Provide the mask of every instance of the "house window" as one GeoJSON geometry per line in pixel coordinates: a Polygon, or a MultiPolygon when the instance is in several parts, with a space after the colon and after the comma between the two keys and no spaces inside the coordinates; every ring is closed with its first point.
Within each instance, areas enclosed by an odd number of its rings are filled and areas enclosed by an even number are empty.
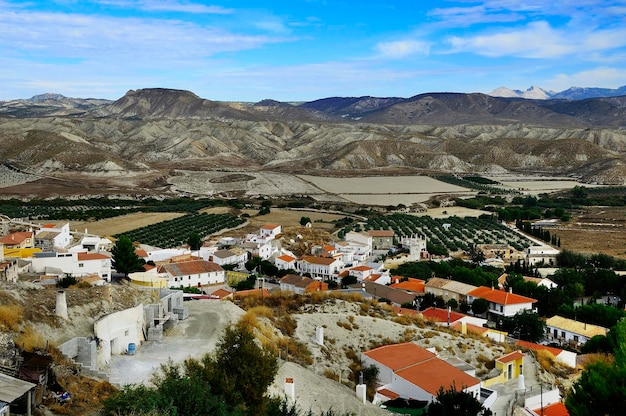
{"type": "Polygon", "coordinates": [[[125,334],[124,334],[127,338],[129,335],[129,330],[125,330],[125,334]]]}
{"type": "Polygon", "coordinates": [[[561,335],[564,339],[566,335],[564,330],[563,332],[562,330],[561,335]]]}
{"type": "Polygon", "coordinates": [[[84,267],[84,263],[79,263],[78,266],[80,268],[84,267]]]}
{"type": "Polygon", "coordinates": [[[577,342],[579,341],[579,337],[578,335],[574,335],[573,338],[574,341],[577,342]]]}

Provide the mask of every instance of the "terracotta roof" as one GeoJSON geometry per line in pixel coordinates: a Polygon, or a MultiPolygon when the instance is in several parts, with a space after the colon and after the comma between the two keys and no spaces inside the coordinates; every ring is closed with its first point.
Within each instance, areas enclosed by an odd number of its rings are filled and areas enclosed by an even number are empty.
{"type": "Polygon", "coordinates": [[[515,294],[510,292],[501,290],[492,289],[485,286],[481,286],[467,293],[467,294],[476,298],[483,298],[491,302],[503,305],[507,305],[529,303],[534,303],[538,300],[515,294]]]}
{"type": "Polygon", "coordinates": [[[141,248],[136,248],[135,250],[135,254],[140,257],[143,258],[148,257],[148,254],[145,249],[141,248]]]}
{"type": "Polygon", "coordinates": [[[173,276],[181,276],[223,271],[222,267],[215,263],[202,260],[196,260],[192,261],[180,262],[164,264],[159,267],[159,273],[166,272],[173,276]]]}
{"type": "Polygon", "coordinates": [[[422,279],[409,278],[407,281],[391,284],[390,287],[401,289],[418,293],[424,293],[425,287],[425,281],[421,280],[422,279]]]}
{"type": "MultiPolygon", "coordinates": [[[[431,307],[421,312],[425,320],[436,322],[448,322],[448,313],[447,309],[435,308],[436,307],[431,307]]],[[[450,321],[451,323],[459,320],[467,315],[462,314],[457,312],[451,311],[450,314],[450,321]]]]}
{"type": "Polygon", "coordinates": [[[152,269],[156,268],[156,266],[149,264],[148,265],[147,263],[143,265],[143,269],[146,271],[152,270],[152,269]]]}
{"type": "Polygon", "coordinates": [[[438,392],[442,387],[446,390],[452,388],[459,389],[463,389],[474,386],[481,383],[478,379],[458,369],[452,365],[440,359],[434,358],[417,364],[396,372],[396,375],[408,381],[424,390],[433,396],[437,396],[438,392]]]}
{"type": "Polygon", "coordinates": [[[97,260],[101,260],[110,259],[110,257],[106,255],[98,253],[78,253],[77,258],[80,261],[97,260]]]}
{"type": "Polygon", "coordinates": [[[295,284],[300,282],[303,278],[304,277],[299,275],[293,274],[288,274],[279,280],[281,284],[295,285],[295,284]]]}
{"type": "Polygon", "coordinates": [[[507,363],[512,362],[524,357],[526,355],[520,351],[515,351],[500,357],[495,359],[495,361],[503,363],[507,363]]]}
{"type": "Polygon", "coordinates": [[[361,283],[351,285],[348,287],[361,289],[363,285],[365,285],[365,289],[368,294],[378,297],[382,297],[388,299],[393,303],[400,305],[404,303],[412,303],[416,296],[403,290],[391,288],[392,287],[387,286],[365,280],[361,283]]]}
{"type": "Polygon", "coordinates": [[[349,270],[360,271],[364,271],[375,270],[372,268],[367,266],[361,265],[360,266],[356,266],[349,269],[349,270]]]}
{"type": "Polygon", "coordinates": [[[546,320],[546,325],[550,327],[561,329],[590,338],[596,335],[604,335],[608,332],[607,328],[578,321],[556,315],[546,320]]]}
{"type": "Polygon", "coordinates": [[[371,282],[375,282],[379,279],[383,277],[383,275],[381,274],[372,274],[367,277],[363,279],[371,282]]]}
{"type": "Polygon", "coordinates": [[[543,350],[549,352],[556,358],[563,350],[559,348],[549,346],[530,342],[522,340],[519,340],[515,345],[535,351],[543,350]]]}
{"type": "Polygon", "coordinates": [[[379,390],[376,392],[387,398],[388,398],[392,400],[397,398],[401,396],[400,395],[388,389],[384,388],[379,390]]]}
{"type": "Polygon", "coordinates": [[[335,246],[327,245],[325,245],[321,248],[325,251],[330,252],[335,251],[337,250],[335,246]]]}
{"type": "Polygon", "coordinates": [[[214,298],[218,298],[221,299],[231,294],[232,293],[222,288],[219,289],[211,293],[210,296],[214,298]]]}
{"type": "Polygon", "coordinates": [[[262,226],[261,229],[268,230],[273,230],[280,227],[280,225],[274,224],[266,224],[262,226]]]}
{"type": "Polygon", "coordinates": [[[0,239],[0,242],[6,245],[20,244],[25,240],[29,238],[32,238],[33,234],[33,232],[15,232],[9,234],[5,236],[0,239]]]}
{"type": "Polygon", "coordinates": [[[369,229],[368,234],[373,237],[393,237],[394,235],[394,231],[392,230],[370,230],[369,229]]]}
{"type": "Polygon", "coordinates": [[[559,402],[546,406],[544,406],[543,409],[539,408],[533,410],[536,414],[544,416],[569,416],[569,413],[564,403],[559,402]]]}
{"type": "Polygon", "coordinates": [[[392,370],[397,371],[416,364],[436,357],[435,354],[411,342],[405,342],[407,343],[393,344],[380,347],[364,352],[364,355],[392,370]]]}
{"type": "Polygon", "coordinates": [[[293,257],[288,255],[281,255],[276,258],[285,262],[289,263],[297,259],[293,257]]]}
{"type": "Polygon", "coordinates": [[[337,261],[336,259],[327,257],[322,257],[306,255],[301,258],[301,261],[305,261],[308,263],[324,265],[328,266],[337,261]]]}

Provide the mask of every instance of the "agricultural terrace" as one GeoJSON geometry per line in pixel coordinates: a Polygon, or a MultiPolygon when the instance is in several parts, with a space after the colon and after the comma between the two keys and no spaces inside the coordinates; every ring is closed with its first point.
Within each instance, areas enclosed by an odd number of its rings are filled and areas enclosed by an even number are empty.
{"type": "MultiPolygon", "coordinates": [[[[202,238],[218,232],[222,230],[234,228],[246,222],[246,220],[229,214],[221,214],[195,213],[185,215],[174,219],[163,221],[123,233],[133,241],[156,247],[165,248],[177,247],[187,243],[191,234],[196,233],[202,238]]],[[[114,236],[119,237],[121,233],[114,236]]]]}
{"type": "MultiPolygon", "coordinates": [[[[399,236],[424,235],[431,244],[445,247],[448,251],[455,252],[460,250],[469,251],[471,246],[475,244],[508,244],[520,252],[532,245],[531,241],[512,229],[490,218],[478,217],[461,217],[453,216],[446,218],[432,218],[428,216],[416,216],[404,214],[392,214],[371,218],[366,222],[362,229],[367,230],[379,230],[391,229],[399,236]]],[[[359,229],[355,227],[344,228],[343,232],[359,229]]]]}

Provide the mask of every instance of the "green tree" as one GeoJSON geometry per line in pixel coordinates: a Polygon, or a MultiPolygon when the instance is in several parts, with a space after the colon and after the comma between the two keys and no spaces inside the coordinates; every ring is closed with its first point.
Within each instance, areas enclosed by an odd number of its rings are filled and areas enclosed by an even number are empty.
{"type": "Polygon", "coordinates": [[[585,416],[604,415],[613,416],[622,415],[626,406],[626,321],[622,320],[613,329],[614,335],[611,339],[614,355],[614,363],[610,364],[604,361],[597,361],[586,368],[567,396],[565,404],[571,416],[585,416]]]}
{"type": "Polygon", "coordinates": [[[476,315],[481,315],[488,311],[489,303],[486,299],[482,298],[478,298],[473,300],[471,304],[471,308],[472,312],[476,315]]]}
{"type": "Polygon", "coordinates": [[[309,223],[312,223],[311,219],[308,217],[304,216],[300,218],[300,225],[305,226],[309,223]]]}
{"type": "Polygon", "coordinates": [[[545,321],[538,316],[538,314],[528,311],[520,311],[512,317],[507,318],[503,318],[503,329],[511,334],[511,335],[516,336],[520,339],[536,343],[544,339],[546,326],[545,321]]]}
{"type": "Polygon", "coordinates": [[[356,276],[348,275],[344,277],[341,280],[342,287],[345,287],[354,284],[358,283],[356,282],[358,281],[356,276]]]}
{"type": "Polygon", "coordinates": [[[199,250],[202,245],[202,240],[200,236],[197,232],[194,232],[189,236],[188,241],[188,246],[189,244],[191,250],[195,251],[199,250]]]}
{"type": "Polygon", "coordinates": [[[132,241],[126,235],[121,235],[111,250],[112,256],[112,266],[118,273],[123,273],[128,280],[129,273],[135,272],[143,270],[144,260],[137,255],[132,241]]]}
{"type": "Polygon", "coordinates": [[[458,391],[454,386],[447,390],[440,386],[436,400],[429,405],[426,415],[429,416],[492,416],[491,410],[484,408],[480,402],[471,394],[463,391],[458,391]]]}

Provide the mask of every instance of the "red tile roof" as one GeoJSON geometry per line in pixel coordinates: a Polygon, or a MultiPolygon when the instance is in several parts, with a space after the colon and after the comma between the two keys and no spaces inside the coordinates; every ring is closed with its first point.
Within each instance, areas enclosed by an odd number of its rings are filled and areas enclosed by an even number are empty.
{"type": "Polygon", "coordinates": [[[328,252],[332,252],[337,250],[336,247],[329,245],[324,245],[322,248],[323,250],[328,252]]]}
{"type": "Polygon", "coordinates": [[[269,291],[266,289],[252,289],[248,290],[244,290],[235,292],[231,295],[238,298],[250,296],[256,296],[269,297],[270,295],[269,291]]]}
{"type": "Polygon", "coordinates": [[[33,237],[33,232],[15,232],[9,234],[5,236],[0,239],[0,242],[6,245],[20,244],[25,240],[33,237]]]}
{"type": "Polygon", "coordinates": [[[390,287],[396,288],[418,293],[424,293],[425,289],[425,281],[420,279],[410,278],[406,281],[391,284],[390,287]]]}
{"type": "MultiPolygon", "coordinates": [[[[421,312],[424,319],[434,322],[448,322],[448,310],[434,307],[431,307],[421,312]]],[[[450,323],[455,322],[468,315],[465,315],[457,312],[451,311],[450,314],[450,323]]]]}
{"type": "Polygon", "coordinates": [[[78,253],[77,258],[80,261],[97,260],[101,260],[110,259],[110,257],[103,254],[97,253],[78,253]]]}
{"type": "Polygon", "coordinates": [[[483,298],[491,302],[503,305],[507,305],[529,303],[534,303],[538,300],[515,294],[510,292],[501,290],[492,289],[485,286],[481,286],[467,293],[470,296],[477,298],[483,298]]]}
{"type": "Polygon", "coordinates": [[[293,257],[288,255],[281,255],[276,258],[285,262],[289,263],[297,259],[293,257]]]}
{"type": "Polygon", "coordinates": [[[388,398],[392,400],[397,398],[401,396],[400,395],[388,389],[384,388],[379,390],[376,392],[387,398],[388,398]]]}
{"type": "Polygon", "coordinates": [[[460,390],[480,384],[480,380],[470,375],[448,363],[438,358],[433,358],[396,372],[396,375],[406,380],[419,387],[433,396],[437,396],[438,392],[442,386],[445,391],[452,388],[460,390]]]}
{"type": "Polygon", "coordinates": [[[261,229],[268,230],[273,230],[280,227],[280,225],[274,224],[266,224],[262,226],[261,229]]]}
{"type": "Polygon", "coordinates": [[[210,294],[210,297],[215,298],[221,299],[231,294],[232,293],[224,289],[221,288],[215,291],[210,294]]]}
{"type": "Polygon", "coordinates": [[[356,266],[349,269],[349,270],[360,271],[366,271],[373,270],[373,268],[367,266],[361,265],[360,266],[356,266]]]}
{"type": "Polygon", "coordinates": [[[514,351],[514,352],[507,354],[496,359],[495,361],[503,363],[507,363],[512,362],[524,357],[526,355],[520,351],[514,351]]]}
{"type": "Polygon", "coordinates": [[[408,343],[393,344],[380,347],[364,352],[363,354],[389,368],[394,371],[397,371],[420,362],[428,360],[437,356],[435,354],[411,342],[406,342],[408,343]]]}
{"type": "Polygon", "coordinates": [[[337,259],[326,257],[322,257],[306,255],[301,258],[302,261],[306,261],[307,263],[324,265],[328,266],[335,262],[336,260],[337,259]]]}
{"type": "Polygon", "coordinates": [[[559,348],[547,346],[547,345],[538,344],[526,341],[520,340],[514,345],[535,351],[542,350],[550,352],[554,357],[558,356],[563,350],[559,348]]]}
{"type": "Polygon", "coordinates": [[[569,416],[569,412],[563,402],[558,402],[547,406],[543,406],[543,410],[540,408],[532,410],[537,414],[544,416],[569,416]]]}
{"type": "Polygon", "coordinates": [[[143,258],[148,257],[148,253],[142,248],[136,248],[135,250],[135,254],[140,257],[143,258]]]}

